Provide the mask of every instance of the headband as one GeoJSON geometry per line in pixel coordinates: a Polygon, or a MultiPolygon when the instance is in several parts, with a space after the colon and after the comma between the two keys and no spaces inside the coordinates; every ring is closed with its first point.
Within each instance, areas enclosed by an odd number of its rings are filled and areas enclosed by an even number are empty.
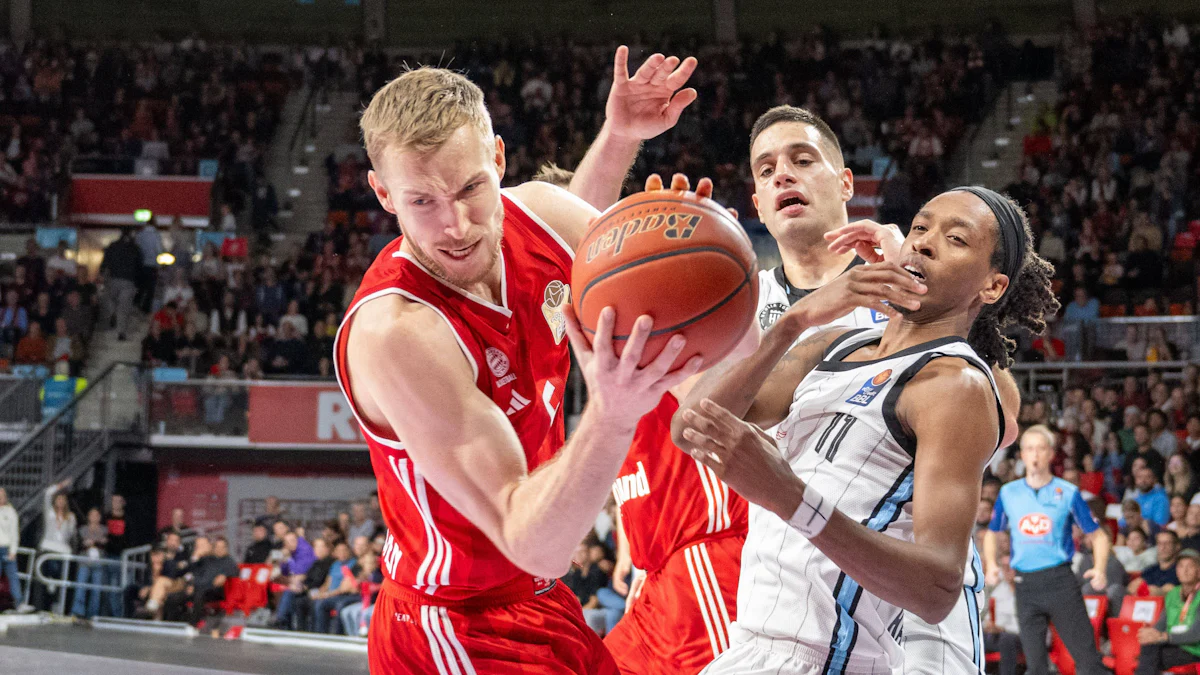
{"type": "Polygon", "coordinates": [[[1018,275],[1025,261],[1025,254],[1028,241],[1026,230],[1018,207],[1011,201],[993,190],[978,186],[960,186],[951,190],[968,192],[981,199],[989,208],[996,218],[1004,250],[1004,260],[1000,271],[1008,277],[1009,284],[1005,294],[1016,285],[1018,275]]]}

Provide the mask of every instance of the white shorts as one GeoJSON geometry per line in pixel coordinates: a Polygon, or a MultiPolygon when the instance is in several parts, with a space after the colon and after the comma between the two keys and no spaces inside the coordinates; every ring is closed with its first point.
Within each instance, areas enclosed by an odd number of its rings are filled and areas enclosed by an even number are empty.
{"type": "Polygon", "coordinates": [[[983,594],[964,588],[963,593],[947,618],[937,625],[929,624],[910,612],[905,613],[902,644],[905,658],[902,675],[941,675],[945,674],[980,675],[984,674],[984,655],[979,608],[983,602],[983,594]]]}
{"type": "MultiPolygon", "coordinates": [[[[739,629],[736,623],[731,626],[732,645],[701,671],[700,675],[823,675],[827,655],[821,655],[814,651],[809,655],[807,648],[795,643],[790,644],[791,654],[770,647],[772,641],[739,629]]],[[[848,675],[901,675],[901,671],[859,663],[847,666],[842,672],[848,675]]]]}

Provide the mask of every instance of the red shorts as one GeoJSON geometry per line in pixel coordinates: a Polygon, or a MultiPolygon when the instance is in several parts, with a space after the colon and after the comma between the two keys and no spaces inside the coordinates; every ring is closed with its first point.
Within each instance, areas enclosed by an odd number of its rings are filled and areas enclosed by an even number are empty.
{"type": "Polygon", "coordinates": [[[370,672],[376,675],[420,674],[443,675],[540,674],[617,675],[617,667],[601,640],[583,619],[581,607],[573,593],[561,581],[537,595],[532,588],[491,604],[434,605],[388,581],[379,592],[368,638],[370,672]]]}
{"type": "Polygon", "coordinates": [[[697,673],[729,646],[729,624],[736,619],[736,602],[741,553],[745,538],[744,533],[690,545],[672,554],[663,568],[649,574],[639,596],[605,641],[623,674],[633,675],[697,673]]]}

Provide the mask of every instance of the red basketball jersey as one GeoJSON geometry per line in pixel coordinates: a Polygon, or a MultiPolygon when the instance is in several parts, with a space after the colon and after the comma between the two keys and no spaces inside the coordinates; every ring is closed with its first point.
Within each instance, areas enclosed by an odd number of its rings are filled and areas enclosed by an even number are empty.
{"type": "Polygon", "coordinates": [[[679,449],[671,440],[670,423],[680,404],[670,393],[664,395],[657,407],[640,420],[629,452],[613,487],[613,494],[621,512],[622,523],[627,536],[633,564],[642,570],[655,571],[662,567],[673,553],[696,541],[734,534],[746,534],[748,525],[746,501],[727,487],[711,470],[679,449]]]}
{"type": "MultiPolygon", "coordinates": [[[[400,250],[401,237],[385,248],[368,269],[335,339],[335,360],[339,385],[358,415],[351,391],[346,356],[346,328],[357,309],[371,299],[394,293],[429,307],[446,321],[458,342],[445,348],[462,350],[475,373],[476,385],[505,413],[519,436],[530,472],[552,457],[564,443],[563,416],[560,409],[569,368],[569,354],[562,309],[569,300],[569,280],[573,254],[565,242],[547,225],[507,192],[503,194],[502,304],[493,304],[436,278],[412,256],[400,250]]],[[[359,416],[378,484],[380,506],[388,533],[381,564],[386,578],[430,597],[448,601],[463,600],[529,577],[504,557],[486,536],[440,496],[409,457],[401,440],[389,428],[372,428],[359,416]]],[[[459,420],[445,419],[444,424],[459,424],[459,420]]]]}

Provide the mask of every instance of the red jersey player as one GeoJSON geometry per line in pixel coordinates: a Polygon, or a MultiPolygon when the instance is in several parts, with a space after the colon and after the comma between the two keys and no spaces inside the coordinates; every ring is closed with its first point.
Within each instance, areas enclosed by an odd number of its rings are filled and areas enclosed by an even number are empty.
{"type": "MultiPolygon", "coordinates": [[[[558,188],[539,182],[500,191],[505,162],[503,142],[493,134],[481,91],[459,74],[427,67],[406,73],[376,93],[361,122],[373,169],[368,180],[384,208],[397,215],[403,236],[381,252],[364,278],[336,339],[337,375],[367,438],[388,534],[382,561],[385,577],[370,631],[370,665],[376,673],[615,673],[611,657],[584,622],[575,596],[556,582],[604,502],[639,420],[670,389],[697,371],[699,358],[673,373],[666,372],[684,344],[678,335],[648,367],[636,367],[653,322],[642,316],[620,358],[611,345],[612,309],[603,312],[591,346],[582,336],[569,311],[571,249],[596,211],[558,188]],[[562,396],[568,369],[567,337],[580,360],[590,399],[571,441],[563,445],[562,396]]],[[[629,79],[623,48],[618,51],[607,126],[589,156],[595,170],[635,155],[638,142],[671,127],[696,92],[680,89],[696,63],[655,55],[629,79]]]]}

